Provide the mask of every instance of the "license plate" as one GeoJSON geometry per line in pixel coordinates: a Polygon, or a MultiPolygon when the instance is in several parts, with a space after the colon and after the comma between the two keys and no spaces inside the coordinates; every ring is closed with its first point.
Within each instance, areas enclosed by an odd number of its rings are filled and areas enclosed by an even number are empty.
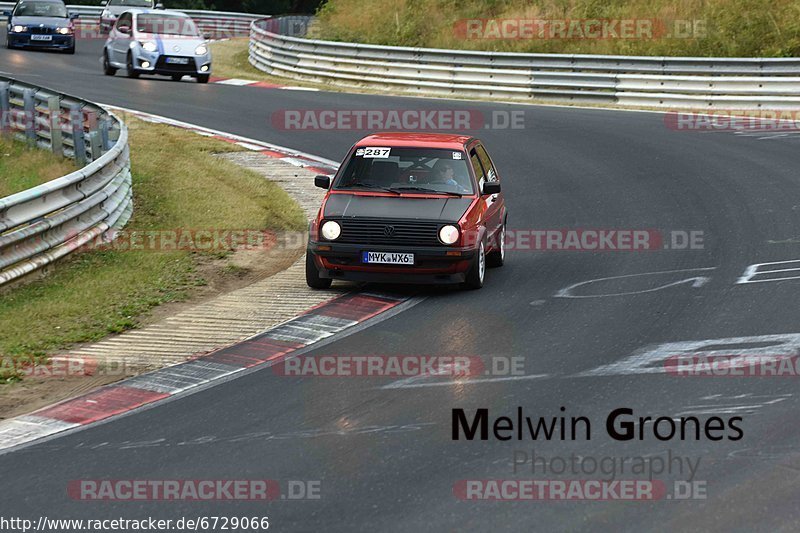
{"type": "Polygon", "coordinates": [[[189,58],[183,58],[171,57],[166,59],[166,63],[170,64],[174,64],[187,65],[189,62],[189,58]]]}
{"type": "Polygon", "coordinates": [[[362,254],[362,262],[370,264],[389,264],[410,265],[414,265],[414,254],[410,253],[377,252],[364,251],[362,254]]]}
{"type": "Polygon", "coordinates": [[[50,35],[31,35],[30,39],[33,41],[52,41],[52,36],[50,35]]]}

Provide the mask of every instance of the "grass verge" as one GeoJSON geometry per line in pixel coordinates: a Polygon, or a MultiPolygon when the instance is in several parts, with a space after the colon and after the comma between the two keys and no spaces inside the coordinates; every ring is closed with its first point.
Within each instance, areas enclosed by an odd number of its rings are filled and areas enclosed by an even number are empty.
{"type": "Polygon", "coordinates": [[[65,158],[58,157],[48,151],[32,148],[26,143],[7,136],[0,136],[0,198],[28,189],[77,170],[73,161],[65,158]]]}
{"type": "MultiPolygon", "coordinates": [[[[29,361],[40,362],[50,352],[67,348],[74,343],[90,342],[138,326],[152,309],[165,303],[188,300],[207,282],[208,262],[213,263],[214,276],[238,278],[242,273],[226,259],[226,254],[183,251],[166,252],[107,250],[79,253],[59,264],[47,277],[0,293],[0,361],[0,382],[18,380],[20,364],[29,361]]],[[[240,150],[237,146],[182,130],[126,118],[130,128],[135,212],[126,229],[140,231],[191,229],[209,229],[302,230],[307,222],[302,211],[281,188],[257,174],[215,157],[214,153],[240,150]]]]}
{"type": "Polygon", "coordinates": [[[361,0],[328,0],[319,11],[313,37],[322,39],[387,45],[539,53],[571,53],[719,57],[796,57],[800,52],[800,3],[793,0],[631,0],[609,1],[587,0],[467,0],[372,0],[367,5],[361,0]],[[466,38],[461,24],[467,19],[518,19],[561,22],[602,19],[623,21],[651,19],[655,31],[638,33],[629,38],[580,38],[581,33],[546,30],[539,38],[466,38]]]}

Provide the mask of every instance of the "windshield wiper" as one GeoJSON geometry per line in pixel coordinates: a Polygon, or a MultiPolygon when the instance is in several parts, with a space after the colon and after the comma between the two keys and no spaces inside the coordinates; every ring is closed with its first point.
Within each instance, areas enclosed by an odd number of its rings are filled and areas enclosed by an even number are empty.
{"type": "Polygon", "coordinates": [[[344,186],[337,187],[340,189],[350,189],[358,187],[363,188],[380,190],[393,193],[398,195],[401,193],[391,188],[385,187],[370,183],[357,183],[344,186]]]}
{"type": "Polygon", "coordinates": [[[428,188],[413,186],[403,186],[389,189],[394,192],[407,191],[414,191],[426,193],[439,194],[456,197],[463,197],[463,194],[447,191],[442,191],[428,188]]]}

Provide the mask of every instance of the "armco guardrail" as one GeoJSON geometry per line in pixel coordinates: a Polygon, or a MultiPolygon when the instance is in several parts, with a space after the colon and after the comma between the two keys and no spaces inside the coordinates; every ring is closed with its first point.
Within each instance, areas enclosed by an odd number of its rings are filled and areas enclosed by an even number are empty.
{"type": "Polygon", "coordinates": [[[22,277],[59,259],[112,229],[122,228],[130,218],[133,208],[127,126],[113,115],[91,102],[60,94],[8,78],[0,77],[0,132],[17,137],[30,143],[76,159],[83,166],[80,170],[30,189],[0,199],[0,285],[22,277]]]}
{"type": "MultiPolygon", "coordinates": [[[[255,20],[264,18],[264,15],[229,12],[194,10],[180,10],[193,18],[202,32],[215,39],[226,38],[246,37],[249,35],[251,23],[255,20]]],[[[96,28],[99,24],[99,20],[104,6],[67,5],[69,13],[77,14],[81,17],[77,21],[78,26],[83,30],[96,28]]],[[[14,2],[0,2],[0,11],[11,10],[14,6],[14,2]]]]}
{"type": "Polygon", "coordinates": [[[505,53],[383,46],[304,39],[310,17],[279,17],[256,21],[251,26],[250,62],[257,68],[280,76],[352,86],[402,89],[407,91],[463,97],[497,97],[522,100],[537,99],[661,107],[724,108],[800,108],[800,59],[649,57],[505,53]]]}

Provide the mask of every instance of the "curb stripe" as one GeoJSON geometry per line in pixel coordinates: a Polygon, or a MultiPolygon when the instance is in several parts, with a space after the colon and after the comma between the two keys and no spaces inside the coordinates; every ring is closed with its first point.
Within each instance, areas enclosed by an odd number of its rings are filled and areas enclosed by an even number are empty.
{"type": "Polygon", "coordinates": [[[166,394],[148,391],[129,386],[120,385],[105,387],[77,398],[34,412],[32,416],[80,425],[85,425],[135,408],[148,403],[164,398],[166,394]]]}
{"type": "Polygon", "coordinates": [[[249,339],[192,360],[128,379],[23,416],[0,423],[0,451],[30,442],[67,430],[101,421],[212,382],[255,366],[288,357],[292,353],[364,322],[409,300],[411,296],[396,296],[371,293],[349,293],[321,304],[291,319],[249,339]]]}

